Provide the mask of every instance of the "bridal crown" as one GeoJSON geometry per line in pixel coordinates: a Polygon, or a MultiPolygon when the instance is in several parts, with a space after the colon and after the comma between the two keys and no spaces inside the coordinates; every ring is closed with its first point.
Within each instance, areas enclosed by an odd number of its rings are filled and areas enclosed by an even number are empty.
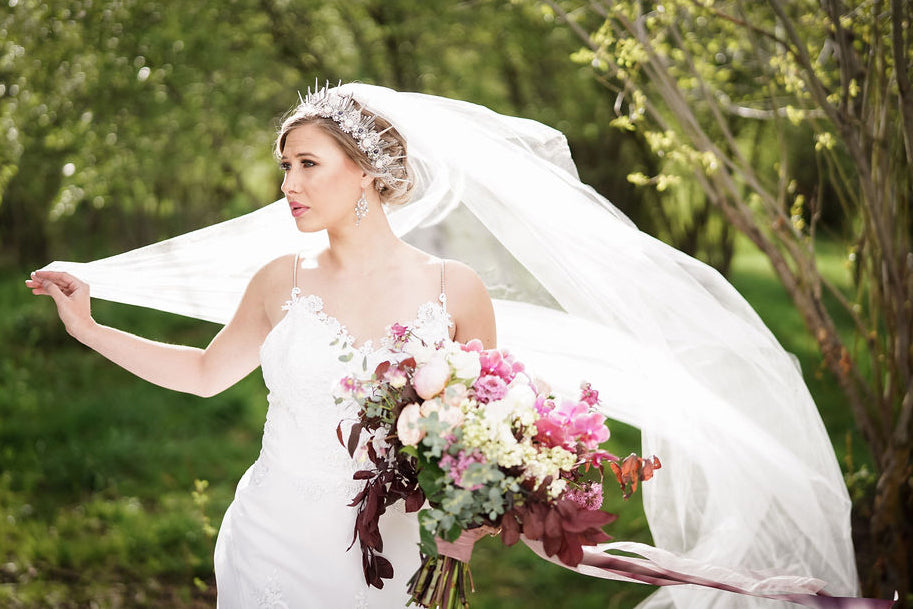
{"type": "Polygon", "coordinates": [[[340,93],[327,84],[323,87],[312,91],[309,86],[306,97],[299,94],[300,103],[294,112],[294,117],[318,117],[330,119],[336,123],[341,131],[350,136],[355,142],[360,150],[366,155],[379,178],[389,184],[394,184],[403,180],[404,166],[404,157],[400,155],[395,156],[388,153],[388,148],[396,144],[381,137],[392,129],[392,125],[379,131],[375,123],[375,115],[364,112],[351,95],[340,93]]]}

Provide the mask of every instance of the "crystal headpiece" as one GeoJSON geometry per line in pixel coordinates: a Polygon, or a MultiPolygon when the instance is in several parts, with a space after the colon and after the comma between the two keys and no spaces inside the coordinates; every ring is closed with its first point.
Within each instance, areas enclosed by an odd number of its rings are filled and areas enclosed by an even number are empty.
{"type": "Polygon", "coordinates": [[[343,132],[351,136],[361,150],[368,158],[380,177],[393,181],[401,181],[402,157],[389,155],[385,151],[391,144],[380,137],[392,127],[377,132],[375,125],[375,116],[363,113],[352,96],[330,89],[328,81],[323,88],[317,89],[315,81],[315,90],[308,89],[307,95],[302,98],[299,92],[300,104],[295,113],[304,116],[316,116],[333,120],[343,132]]]}

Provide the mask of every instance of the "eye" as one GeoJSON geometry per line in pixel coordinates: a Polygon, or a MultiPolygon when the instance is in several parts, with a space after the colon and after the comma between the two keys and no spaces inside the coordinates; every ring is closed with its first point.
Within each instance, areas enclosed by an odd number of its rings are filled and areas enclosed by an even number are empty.
{"type": "Polygon", "coordinates": [[[284,161],[279,163],[279,167],[282,171],[287,172],[291,169],[291,164],[287,162],[284,161]]]}
{"type": "Polygon", "coordinates": [[[303,167],[311,167],[317,165],[311,160],[307,159],[303,159],[301,162],[303,167]]]}

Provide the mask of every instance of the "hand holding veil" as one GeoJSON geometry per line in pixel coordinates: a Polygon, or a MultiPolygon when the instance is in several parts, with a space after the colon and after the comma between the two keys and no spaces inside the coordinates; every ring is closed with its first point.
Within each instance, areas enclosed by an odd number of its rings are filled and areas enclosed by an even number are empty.
{"type": "MultiPolygon", "coordinates": [[[[564,311],[513,301],[495,301],[500,346],[510,349],[559,389],[573,393],[583,377],[603,392],[607,415],[640,428],[644,453],[661,455],[664,470],[644,488],[644,504],[656,548],[622,542],[601,548],[636,553],[660,564],[759,593],[814,593],[825,583],[827,593],[849,597],[857,593],[848,495],[827,434],[795,362],[736,291],[716,271],[641,232],[607,200],[579,180],[563,134],[533,121],[503,116],[467,102],[352,83],[339,88],[394,124],[408,142],[408,162],[416,180],[412,203],[387,211],[397,235],[444,220],[461,203],[539,281],[564,311]]],[[[229,319],[251,275],[268,260],[290,252],[314,253],[326,245],[325,235],[299,234],[282,200],[248,215],[123,254],[86,264],[54,263],[49,268],[68,271],[91,283],[93,296],[221,322],[229,319]]],[[[771,607],[777,602],[686,586],[670,586],[649,597],[640,607],[771,607]]]]}

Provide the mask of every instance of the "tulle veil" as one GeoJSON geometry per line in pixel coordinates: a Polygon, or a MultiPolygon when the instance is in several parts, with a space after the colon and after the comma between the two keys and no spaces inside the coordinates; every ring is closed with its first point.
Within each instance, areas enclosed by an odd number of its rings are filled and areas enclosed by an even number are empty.
{"type": "MultiPolygon", "coordinates": [[[[563,134],[534,121],[504,116],[467,102],[352,83],[339,88],[394,124],[407,140],[410,166],[417,179],[412,202],[387,211],[395,231],[402,236],[468,211],[547,292],[551,306],[506,299],[495,300],[499,346],[508,348],[559,391],[575,393],[582,378],[599,388],[607,415],[641,429],[643,454],[660,454],[664,468],[643,488],[646,513],[660,562],[704,575],[718,573],[713,565],[748,574],[742,583],[762,591],[784,577],[795,590],[814,590],[823,580],[830,595],[856,596],[857,578],[850,529],[850,500],[830,442],[794,358],[784,350],[749,305],[716,271],[640,231],[608,201],[579,180],[563,134]]],[[[250,276],[268,260],[295,251],[311,255],[326,245],[324,234],[299,234],[282,199],[250,214],[126,253],[87,263],[55,262],[49,268],[69,271],[91,284],[92,296],[223,323],[230,318],[250,276]]],[[[687,586],[662,587],[639,606],[643,609],[674,607],[774,607],[785,603],[687,586]]],[[[601,549],[649,554],[652,548],[624,543],[601,549]]],[[[519,298],[542,302],[542,296],[530,291],[519,298]]]]}

